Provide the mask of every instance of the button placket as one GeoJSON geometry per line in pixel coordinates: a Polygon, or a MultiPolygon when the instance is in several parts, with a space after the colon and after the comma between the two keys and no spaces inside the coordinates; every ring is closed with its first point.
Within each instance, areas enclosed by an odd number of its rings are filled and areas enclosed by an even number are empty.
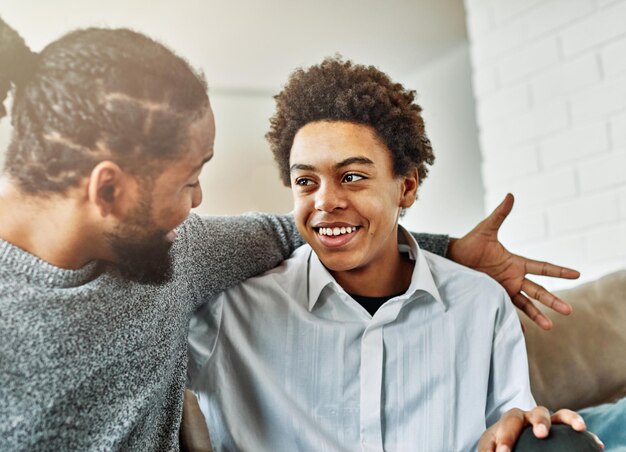
{"type": "Polygon", "coordinates": [[[365,330],[361,342],[360,396],[360,424],[361,447],[362,451],[383,451],[382,426],[382,385],[384,352],[383,339],[383,325],[377,324],[369,327],[365,330]]]}

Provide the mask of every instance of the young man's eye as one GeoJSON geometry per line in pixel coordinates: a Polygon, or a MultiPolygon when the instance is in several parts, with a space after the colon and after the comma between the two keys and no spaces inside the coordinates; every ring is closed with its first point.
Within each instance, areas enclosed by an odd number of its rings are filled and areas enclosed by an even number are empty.
{"type": "Polygon", "coordinates": [[[307,186],[312,184],[312,183],[311,179],[306,178],[302,177],[303,178],[297,178],[295,181],[295,185],[302,186],[307,186]]]}
{"type": "Polygon", "coordinates": [[[194,188],[199,186],[200,184],[199,180],[195,182],[187,185],[187,187],[194,188]]]}
{"type": "Polygon", "coordinates": [[[346,174],[343,179],[344,182],[354,182],[365,179],[365,177],[361,175],[352,173],[348,173],[350,174],[346,174]]]}

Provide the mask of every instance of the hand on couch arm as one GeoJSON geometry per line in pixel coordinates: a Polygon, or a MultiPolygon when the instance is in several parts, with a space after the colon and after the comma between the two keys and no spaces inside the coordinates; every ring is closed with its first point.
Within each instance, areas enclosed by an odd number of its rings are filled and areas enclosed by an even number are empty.
{"type": "Polygon", "coordinates": [[[571,279],[577,279],[580,275],[578,271],[548,263],[533,260],[509,252],[498,240],[498,230],[512,209],[514,200],[512,194],[507,194],[504,200],[492,213],[461,239],[450,239],[447,257],[458,263],[485,273],[499,282],[506,290],[515,305],[543,329],[548,330],[553,326],[551,320],[541,313],[528,297],[534,298],[557,312],[566,315],[571,312],[571,306],[541,286],[526,278],[527,274],[532,274],[571,279]]]}
{"type": "MultiPolygon", "coordinates": [[[[577,432],[582,432],[586,430],[584,421],[577,412],[566,409],[562,409],[551,415],[547,408],[539,406],[529,411],[525,411],[515,408],[508,411],[494,424],[485,431],[478,442],[477,452],[509,452],[513,449],[523,430],[527,427],[532,426],[532,432],[536,438],[544,439],[548,437],[552,424],[564,424],[568,425],[577,432]]],[[[592,436],[591,447],[584,450],[604,450],[604,445],[595,434],[588,432],[592,436]]]]}

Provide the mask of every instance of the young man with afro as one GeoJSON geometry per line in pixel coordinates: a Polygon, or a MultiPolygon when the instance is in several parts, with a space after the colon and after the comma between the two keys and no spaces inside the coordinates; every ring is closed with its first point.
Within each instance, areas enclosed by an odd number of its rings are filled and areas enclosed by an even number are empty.
{"type": "Polygon", "coordinates": [[[512,446],[524,424],[531,424],[537,436],[546,437],[551,422],[564,422],[581,431],[585,427],[577,414],[563,409],[550,417],[545,408],[536,407],[530,391],[525,345],[517,314],[504,289],[489,277],[423,250],[398,221],[404,209],[410,208],[434,158],[414,92],[394,83],[380,70],[337,59],[326,59],[319,65],[295,71],[276,100],[277,107],[268,136],[283,181],[293,191],[295,224],[306,244],[275,269],[228,290],[198,311],[191,322],[189,376],[217,450],[318,451],[460,451],[475,449],[482,434],[481,451],[512,446]]]}

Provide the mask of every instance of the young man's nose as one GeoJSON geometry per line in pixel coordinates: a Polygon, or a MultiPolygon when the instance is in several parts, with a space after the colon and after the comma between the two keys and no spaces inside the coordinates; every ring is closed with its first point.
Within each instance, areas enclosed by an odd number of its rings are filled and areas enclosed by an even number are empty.
{"type": "Polygon", "coordinates": [[[315,194],[315,206],[316,210],[327,212],[330,212],[336,209],[345,208],[347,203],[343,191],[334,185],[330,184],[322,184],[315,194]]]}

